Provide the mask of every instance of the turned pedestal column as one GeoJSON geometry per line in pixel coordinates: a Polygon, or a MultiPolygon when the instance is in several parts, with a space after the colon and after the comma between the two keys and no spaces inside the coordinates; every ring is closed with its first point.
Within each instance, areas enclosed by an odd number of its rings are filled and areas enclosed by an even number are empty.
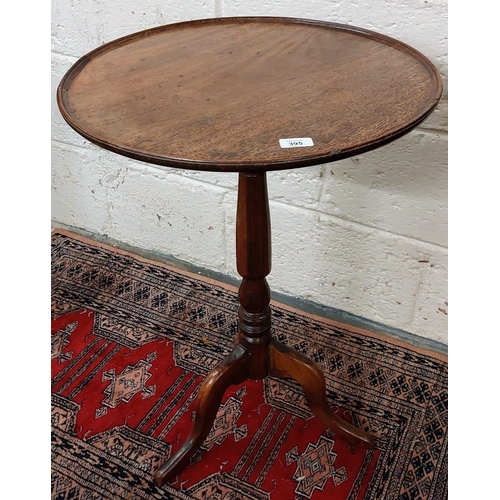
{"type": "Polygon", "coordinates": [[[196,400],[196,416],[191,434],[178,451],[158,469],[154,477],[156,484],[162,485],[188,464],[190,458],[200,447],[210,432],[224,393],[229,386],[238,384],[248,379],[261,380],[268,376],[295,379],[302,387],[311,410],[325,425],[354,445],[372,448],[373,442],[369,435],[340,418],[331,411],[327,401],[325,379],[320,369],[311,359],[271,338],[270,289],[266,279],[271,270],[271,240],[270,219],[266,177],[265,172],[253,174],[239,173],[236,227],[236,248],[237,270],[243,278],[238,293],[240,305],[237,343],[232,352],[212,370],[202,384],[196,400]]]}
{"type": "Polygon", "coordinates": [[[437,105],[443,88],[438,71],[420,52],[392,38],[361,28],[316,20],[270,17],[234,17],[191,21],[152,28],[103,44],[77,60],[60,82],[56,97],[62,116],[71,127],[94,144],[124,156],[155,165],[191,170],[239,173],[237,216],[237,268],[243,279],[239,291],[239,328],[236,345],[230,355],[213,369],[202,384],[196,402],[196,415],[192,432],[180,449],[156,471],[155,481],[161,485],[182,469],[207,437],[226,389],[231,385],[268,376],[293,378],[302,386],[311,410],[324,424],[354,445],[372,447],[371,437],[334,415],[327,404],[325,379],[317,364],[271,338],[270,293],[266,278],[271,269],[271,243],[266,171],[296,169],[343,159],[381,147],[406,134],[428,117],[437,105]]]}

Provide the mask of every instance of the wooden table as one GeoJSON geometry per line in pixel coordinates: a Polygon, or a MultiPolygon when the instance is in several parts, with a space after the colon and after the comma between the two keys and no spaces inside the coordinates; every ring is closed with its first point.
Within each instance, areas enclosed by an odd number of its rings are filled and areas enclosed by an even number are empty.
{"type": "Polygon", "coordinates": [[[381,146],[409,132],[434,110],[443,91],[440,76],[428,59],[414,49],[386,36],[354,27],[318,21],[283,18],[238,18],[209,19],[166,25],[133,34],[101,46],[79,59],[62,79],[57,92],[58,107],[67,123],[85,138],[102,147],[128,157],[163,166],[210,171],[239,172],[236,230],[236,256],[238,273],[243,277],[239,290],[239,337],[232,353],[210,372],[199,390],[194,427],[186,442],[154,475],[159,486],[182,469],[208,436],[225,390],[248,379],[262,379],[268,376],[294,378],[302,387],[312,412],[328,427],[355,446],[374,447],[372,437],[335,415],[328,407],[324,375],[312,360],[276,341],[271,336],[270,290],[266,278],[271,269],[271,233],[266,176],[267,171],[304,167],[349,157],[381,146]]]}

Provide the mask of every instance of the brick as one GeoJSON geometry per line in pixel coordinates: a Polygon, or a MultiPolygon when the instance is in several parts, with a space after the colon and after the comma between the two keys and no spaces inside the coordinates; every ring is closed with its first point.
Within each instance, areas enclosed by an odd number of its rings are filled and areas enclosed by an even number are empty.
{"type": "Polygon", "coordinates": [[[448,290],[447,253],[434,252],[433,255],[426,258],[424,264],[420,286],[413,319],[409,328],[415,334],[446,344],[448,344],[448,290]]]}
{"type": "Polygon", "coordinates": [[[51,20],[52,24],[52,50],[61,54],[80,57],[95,48],[105,43],[126,35],[156,26],[200,18],[216,17],[215,2],[205,2],[201,0],[196,0],[188,2],[170,2],[164,5],[156,1],[148,0],[118,0],[111,2],[105,2],[90,0],[81,0],[72,2],[66,2],[58,1],[53,3],[51,20]]]}
{"type": "MultiPolygon", "coordinates": [[[[419,335],[423,333],[419,318],[421,311],[414,317],[417,306],[425,302],[429,291],[424,284],[430,282],[426,277],[428,262],[434,259],[442,260],[443,249],[382,231],[341,220],[331,216],[280,203],[271,203],[272,249],[273,258],[272,269],[268,279],[272,291],[336,308],[358,316],[419,335]]],[[[431,317],[424,326],[429,338],[442,340],[445,336],[446,326],[441,317],[431,317]]],[[[236,276],[234,243],[228,246],[228,274],[236,276]]],[[[234,232],[234,215],[228,212],[227,234],[234,232]]]]}
{"type": "Polygon", "coordinates": [[[109,216],[111,221],[109,236],[137,247],[173,256],[197,266],[223,271],[225,264],[224,208],[222,203],[225,190],[218,187],[199,183],[163,169],[131,162],[126,173],[110,194],[109,216]]]}
{"type": "Polygon", "coordinates": [[[92,149],[84,149],[52,141],[52,153],[51,157],[52,165],[52,183],[51,202],[52,220],[56,222],[84,229],[104,235],[109,230],[108,201],[108,183],[103,180],[111,167],[104,161],[100,160],[101,156],[99,151],[92,149]]]}
{"type": "Polygon", "coordinates": [[[319,207],[321,212],[401,235],[447,247],[447,137],[440,134],[417,131],[409,134],[383,147],[364,154],[327,165],[322,195],[319,207]]]}
{"type": "Polygon", "coordinates": [[[323,173],[324,169],[323,165],[317,165],[303,168],[271,172],[268,173],[268,188],[269,196],[271,200],[298,206],[311,207],[316,207],[320,199],[323,173]]]}
{"type": "Polygon", "coordinates": [[[196,265],[237,277],[235,258],[235,224],[237,174],[189,171],[151,166],[122,157],[96,147],[79,136],[62,120],[55,102],[55,88],[72,62],[94,48],[117,37],[162,24],[219,15],[274,15],[328,20],[372,29],[406,42],[427,56],[437,66],[443,77],[445,94],[437,109],[416,131],[383,148],[358,157],[326,165],[269,173],[268,179],[273,235],[273,267],[269,280],[273,291],[306,299],[441,342],[447,342],[447,171],[447,134],[447,105],[447,1],[431,0],[340,2],[278,0],[261,2],[256,0],[172,2],[164,6],[152,1],[122,0],[113,3],[84,0],[67,3],[55,1],[52,14],[52,115],[53,153],[52,212],[54,221],[101,234],[143,249],[173,256],[196,265]]]}

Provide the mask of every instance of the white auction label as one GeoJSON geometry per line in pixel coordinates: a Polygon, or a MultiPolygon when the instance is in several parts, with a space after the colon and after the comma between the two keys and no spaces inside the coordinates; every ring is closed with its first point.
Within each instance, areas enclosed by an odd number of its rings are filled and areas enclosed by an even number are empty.
{"type": "Polygon", "coordinates": [[[288,138],[284,139],[280,139],[279,142],[281,148],[307,147],[314,146],[314,144],[312,138],[288,138]]]}

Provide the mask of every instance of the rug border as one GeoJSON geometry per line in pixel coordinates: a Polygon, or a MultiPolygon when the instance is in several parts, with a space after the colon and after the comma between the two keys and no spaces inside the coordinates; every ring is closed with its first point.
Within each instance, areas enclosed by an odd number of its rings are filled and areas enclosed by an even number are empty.
{"type": "MultiPolygon", "coordinates": [[[[354,333],[359,334],[395,345],[436,359],[443,362],[448,363],[448,355],[443,353],[413,345],[409,342],[391,336],[361,328],[348,324],[307,312],[295,307],[290,306],[276,300],[271,300],[271,305],[316,321],[335,327],[345,329],[354,333]]],[[[144,257],[133,252],[121,249],[116,246],[98,241],[89,237],[64,228],[56,228],[51,231],[51,240],[54,235],[60,234],[91,245],[113,251],[122,255],[131,257],[141,262],[149,264],[153,264],[163,268],[209,284],[218,286],[232,292],[237,293],[238,287],[209,277],[156,260],[144,257]]]]}

